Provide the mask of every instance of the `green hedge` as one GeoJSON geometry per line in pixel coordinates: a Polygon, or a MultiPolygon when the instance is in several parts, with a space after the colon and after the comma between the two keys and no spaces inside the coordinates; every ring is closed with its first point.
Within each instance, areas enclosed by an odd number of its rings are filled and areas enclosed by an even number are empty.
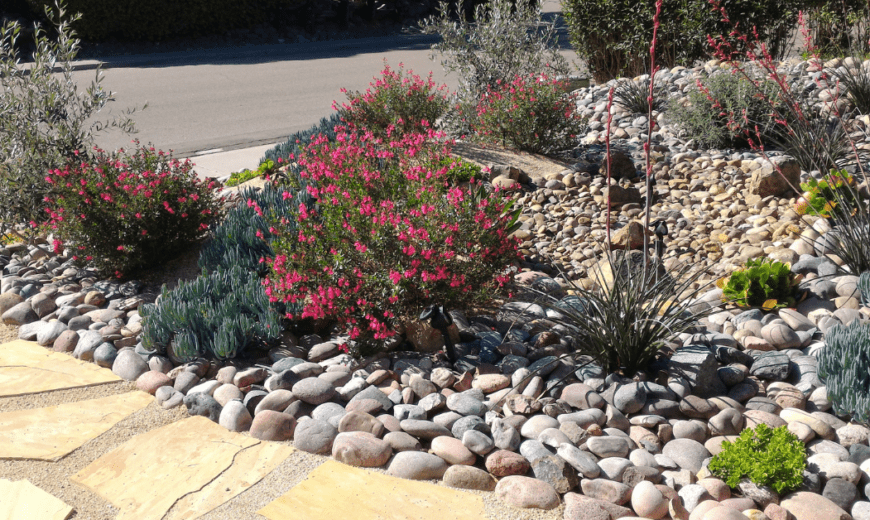
{"type": "MultiPolygon", "coordinates": [[[[563,11],[567,21],[571,43],[579,56],[586,61],[596,81],[603,82],[619,76],[635,76],[649,72],[649,49],[653,31],[653,16],[655,12],[655,0],[563,0],[563,11]]],[[[722,22],[720,14],[712,11],[708,0],[663,0],[658,37],[656,63],[667,68],[677,65],[691,66],[695,60],[708,58],[707,35],[729,34],[733,27],[722,22]]],[[[808,0],[723,0],[722,4],[733,22],[739,22],[740,30],[749,32],[755,25],[762,40],[766,41],[772,54],[777,55],[782,49],[790,32],[795,26],[799,10],[806,4],[808,0]]]]}
{"type": "MultiPolygon", "coordinates": [[[[79,37],[88,40],[103,40],[111,38],[126,40],[161,40],[173,37],[198,36],[208,34],[219,34],[235,28],[246,27],[269,20],[281,9],[296,9],[302,5],[303,0],[83,0],[67,0],[66,4],[69,12],[82,14],[82,19],[74,25],[79,37]]],[[[53,0],[27,0],[34,14],[41,16],[47,4],[53,5],[53,0]]]]}

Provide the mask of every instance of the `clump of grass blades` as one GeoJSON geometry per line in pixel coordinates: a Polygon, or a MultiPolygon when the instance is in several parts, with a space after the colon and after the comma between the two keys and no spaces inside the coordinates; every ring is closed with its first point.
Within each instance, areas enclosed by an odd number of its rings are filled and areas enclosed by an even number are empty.
{"type": "MultiPolygon", "coordinates": [[[[633,114],[647,114],[650,108],[648,102],[650,83],[648,76],[646,79],[638,81],[630,79],[620,80],[614,90],[614,101],[633,114]]],[[[653,96],[652,111],[663,111],[667,104],[668,94],[666,86],[660,83],[656,83],[653,87],[653,96]]]]}
{"type": "Polygon", "coordinates": [[[851,67],[843,66],[836,69],[826,71],[829,76],[835,81],[854,103],[856,109],[862,114],[866,114],[870,113],[870,75],[859,63],[858,67],[851,67]]]}
{"type": "Polygon", "coordinates": [[[608,286],[586,289],[570,282],[573,295],[561,300],[540,292],[537,304],[556,313],[550,320],[567,330],[572,339],[573,351],[566,355],[576,360],[583,356],[589,356],[608,373],[620,371],[628,377],[648,367],[669,340],[694,328],[698,320],[710,314],[713,309],[710,305],[696,300],[712,285],[698,282],[703,273],[690,264],[684,264],[666,273],[658,262],[652,262],[644,270],[642,253],[635,251],[629,253],[615,252],[606,257],[613,280],[608,286]]]}
{"type": "Polygon", "coordinates": [[[833,230],[825,234],[824,242],[827,249],[827,256],[838,256],[850,273],[856,275],[870,271],[870,204],[860,196],[858,187],[847,184],[843,189],[833,191],[834,203],[839,208],[846,208],[831,213],[830,220],[833,230]]]}
{"type": "Polygon", "coordinates": [[[867,163],[868,155],[864,150],[854,150],[841,117],[825,117],[820,114],[810,114],[808,110],[799,116],[794,110],[788,110],[785,115],[791,123],[784,125],[777,125],[774,130],[772,140],[775,146],[795,159],[803,171],[817,170],[823,172],[855,166],[858,162],[867,163]]]}

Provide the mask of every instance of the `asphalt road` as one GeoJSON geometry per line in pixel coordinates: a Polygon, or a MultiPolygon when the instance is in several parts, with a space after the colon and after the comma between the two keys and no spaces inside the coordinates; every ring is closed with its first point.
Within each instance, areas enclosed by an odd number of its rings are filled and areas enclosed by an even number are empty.
{"type": "MultiPolygon", "coordinates": [[[[106,119],[128,107],[148,105],[147,109],[133,115],[139,131],[134,137],[145,143],[150,142],[162,150],[174,149],[180,157],[217,149],[229,150],[279,142],[291,134],[307,128],[332,112],[332,101],[346,99],[339,89],[363,90],[382,69],[385,59],[394,69],[400,62],[422,76],[432,71],[437,82],[456,88],[456,78],[446,75],[439,61],[430,60],[433,37],[422,35],[400,35],[365,39],[241,47],[241,48],[105,58],[103,87],[116,92],[116,100],[99,114],[99,119],[106,119]]],[[[128,146],[132,137],[116,131],[99,135],[97,143],[106,150],[128,146]]],[[[87,84],[94,76],[94,70],[82,70],[75,73],[80,84],[87,84]]],[[[551,0],[545,6],[544,13],[559,11],[559,4],[551,0]]],[[[565,51],[569,58],[574,59],[573,51],[565,51]]]]}

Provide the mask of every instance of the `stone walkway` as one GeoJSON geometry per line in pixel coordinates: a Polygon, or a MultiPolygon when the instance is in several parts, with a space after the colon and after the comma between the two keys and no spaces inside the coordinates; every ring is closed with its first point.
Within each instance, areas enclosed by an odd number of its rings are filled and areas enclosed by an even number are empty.
{"type": "MultiPolygon", "coordinates": [[[[254,485],[297,451],[287,443],[261,441],[244,434],[230,432],[207,419],[197,415],[139,434],[108,452],[68,479],[70,483],[95,493],[119,509],[118,519],[194,519],[208,513],[254,485]]],[[[273,501],[256,513],[270,519],[326,520],[331,518],[448,520],[484,517],[484,500],[476,495],[428,483],[405,480],[328,461],[310,472],[307,478],[284,494],[276,491],[273,501]]],[[[149,405],[155,399],[144,392],[134,391],[48,407],[0,413],[0,459],[58,461],[112,429],[118,422],[149,405]]],[[[0,398],[105,384],[122,381],[109,370],[50,351],[33,342],[15,341],[0,345],[0,398]]],[[[26,480],[12,481],[0,478],[0,520],[46,519],[63,520],[74,514],[73,508],[26,480]]]]}

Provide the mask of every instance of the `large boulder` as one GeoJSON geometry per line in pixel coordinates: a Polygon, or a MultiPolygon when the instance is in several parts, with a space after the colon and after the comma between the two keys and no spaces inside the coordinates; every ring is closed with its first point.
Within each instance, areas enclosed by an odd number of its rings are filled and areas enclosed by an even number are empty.
{"type": "Polygon", "coordinates": [[[797,187],[800,182],[800,166],[793,158],[786,156],[779,156],[763,162],[761,167],[753,172],[750,180],[749,191],[750,195],[756,195],[762,198],[770,196],[784,196],[793,193],[792,186],[797,187]]]}

